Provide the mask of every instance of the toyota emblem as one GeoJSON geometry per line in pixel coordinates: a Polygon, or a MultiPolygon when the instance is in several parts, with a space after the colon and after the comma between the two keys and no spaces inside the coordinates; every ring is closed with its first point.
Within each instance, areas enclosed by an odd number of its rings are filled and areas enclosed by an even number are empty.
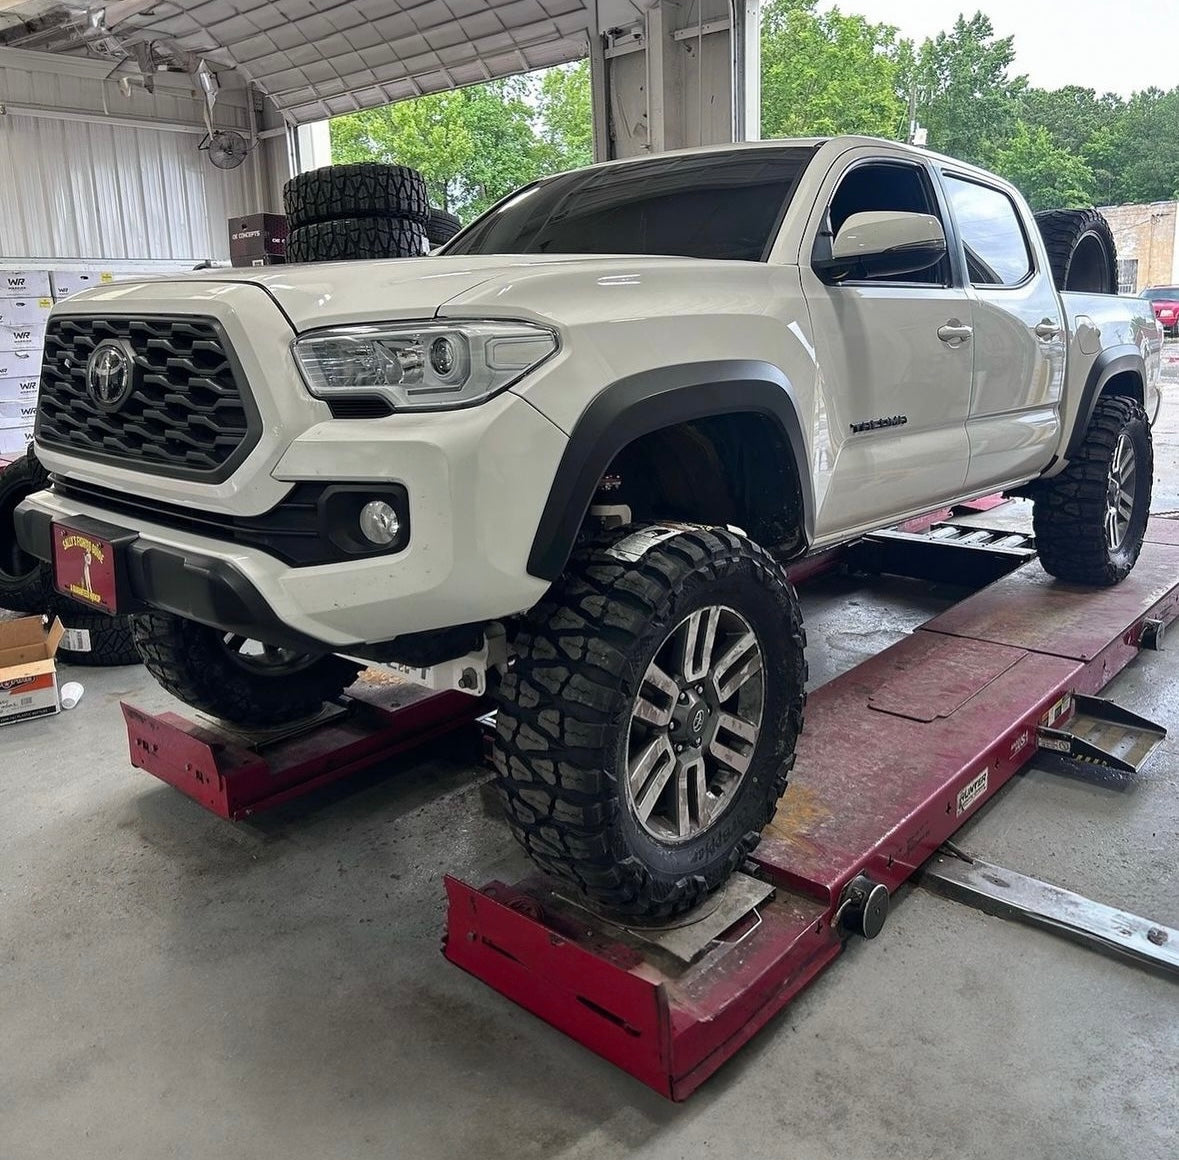
{"type": "Polygon", "coordinates": [[[86,365],[86,386],[89,396],[98,407],[108,411],[115,410],[124,403],[131,392],[133,381],[133,356],[124,343],[114,340],[107,340],[100,343],[91,354],[86,365]]]}

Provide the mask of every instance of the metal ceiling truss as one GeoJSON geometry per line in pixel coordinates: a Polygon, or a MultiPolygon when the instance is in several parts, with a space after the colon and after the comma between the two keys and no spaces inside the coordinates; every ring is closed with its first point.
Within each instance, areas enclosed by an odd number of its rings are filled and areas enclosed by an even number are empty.
{"type": "Polygon", "coordinates": [[[0,44],[51,52],[81,52],[136,64],[145,75],[160,66],[190,71],[201,57],[224,69],[231,68],[269,98],[288,123],[302,123],[573,60],[586,56],[589,30],[594,21],[594,0],[120,0],[105,5],[79,0],[0,0],[0,44]]]}

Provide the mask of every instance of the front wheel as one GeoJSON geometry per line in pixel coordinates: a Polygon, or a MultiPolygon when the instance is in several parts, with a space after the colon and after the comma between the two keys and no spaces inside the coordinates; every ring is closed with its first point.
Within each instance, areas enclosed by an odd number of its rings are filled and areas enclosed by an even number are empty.
{"type": "Polygon", "coordinates": [[[1141,550],[1149,513],[1153,473],[1153,453],[1150,429],[1144,409],[1133,399],[1110,396],[1099,398],[1079,452],[1061,474],[1039,485],[1034,504],[1034,533],[1040,561],[1046,571],[1060,579],[1084,585],[1107,586],[1120,582],[1132,570],[1141,550]]]}
{"type": "Polygon", "coordinates": [[[317,712],[325,701],[338,695],[354,681],[361,666],[331,654],[309,653],[276,647],[168,614],[154,613],[131,617],[134,642],[146,668],[167,691],[194,708],[237,725],[252,727],[274,726],[299,720],[317,712]]]}
{"type": "Polygon", "coordinates": [[[516,661],[500,684],[494,755],[507,818],[515,835],[540,868],[572,883],[598,905],[618,915],[661,920],[690,909],[727,878],[754,848],[784,789],[802,722],[806,680],[805,641],[797,598],[780,565],[754,543],[724,529],[631,528],[616,539],[582,549],[515,639],[516,661]]]}

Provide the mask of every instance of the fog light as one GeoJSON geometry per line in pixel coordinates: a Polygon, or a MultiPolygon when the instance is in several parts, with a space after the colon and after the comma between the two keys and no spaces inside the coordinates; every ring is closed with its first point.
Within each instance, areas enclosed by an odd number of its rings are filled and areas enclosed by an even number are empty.
{"type": "Polygon", "coordinates": [[[384,500],[373,500],[364,505],[359,516],[359,524],[362,534],[371,542],[378,545],[388,545],[396,539],[400,530],[400,522],[394,507],[384,500]]]}

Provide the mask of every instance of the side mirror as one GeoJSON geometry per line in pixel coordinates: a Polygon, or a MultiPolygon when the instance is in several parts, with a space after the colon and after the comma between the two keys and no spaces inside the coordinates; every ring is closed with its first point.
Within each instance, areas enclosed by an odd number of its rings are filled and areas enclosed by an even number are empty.
{"type": "Polygon", "coordinates": [[[848,278],[887,277],[925,270],[939,262],[948,251],[945,233],[938,219],[928,214],[891,211],[874,211],[851,214],[844,222],[831,245],[831,256],[816,258],[813,265],[818,273],[836,282],[848,278]]]}

